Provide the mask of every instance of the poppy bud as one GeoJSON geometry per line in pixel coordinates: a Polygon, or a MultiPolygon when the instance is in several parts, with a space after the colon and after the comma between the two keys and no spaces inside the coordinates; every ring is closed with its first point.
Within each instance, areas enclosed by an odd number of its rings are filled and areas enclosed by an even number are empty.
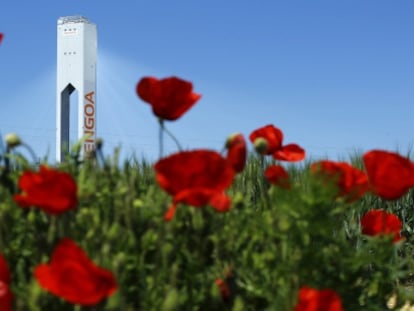
{"type": "Polygon", "coordinates": [[[6,143],[9,148],[13,148],[18,146],[22,143],[20,137],[15,133],[10,133],[5,135],[5,139],[6,143]]]}
{"type": "Polygon", "coordinates": [[[228,149],[230,148],[234,140],[235,139],[241,134],[237,132],[235,133],[234,133],[228,136],[225,143],[225,148],[228,149]]]}
{"type": "Polygon", "coordinates": [[[266,139],[261,137],[255,139],[253,144],[256,151],[257,152],[260,154],[265,154],[266,151],[268,147],[268,143],[266,139]]]}

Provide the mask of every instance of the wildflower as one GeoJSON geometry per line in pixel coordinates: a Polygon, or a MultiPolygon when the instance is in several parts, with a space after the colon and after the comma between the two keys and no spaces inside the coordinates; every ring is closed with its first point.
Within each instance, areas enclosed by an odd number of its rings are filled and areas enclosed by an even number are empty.
{"type": "Polygon", "coordinates": [[[19,179],[18,184],[23,193],[14,195],[14,199],[17,204],[24,208],[35,206],[50,214],[59,214],[76,208],[78,204],[77,193],[77,186],[71,175],[65,172],[61,172],[57,170],[41,165],[39,172],[25,171],[19,179]]]}
{"type": "Polygon", "coordinates": [[[393,235],[393,242],[399,242],[402,238],[400,234],[402,227],[402,223],[400,219],[395,215],[382,210],[373,209],[367,212],[361,219],[362,234],[370,236],[385,235],[393,235]]]}
{"type": "Polygon", "coordinates": [[[219,289],[220,293],[221,296],[223,301],[227,301],[229,300],[231,295],[229,287],[225,280],[218,278],[215,282],[219,289]]]}
{"type": "Polygon", "coordinates": [[[293,162],[300,161],[304,159],[305,157],[305,151],[303,148],[296,144],[289,144],[284,146],[283,146],[278,150],[273,155],[275,159],[284,161],[293,162]]]}
{"type": "Polygon", "coordinates": [[[1,310],[10,311],[12,310],[12,305],[13,295],[10,289],[10,286],[11,278],[7,263],[3,256],[0,253],[0,302],[1,310]]]}
{"type": "Polygon", "coordinates": [[[340,298],[336,292],[330,289],[317,290],[317,289],[306,287],[302,287],[299,292],[298,301],[293,311],[343,311],[342,303],[340,298]]]}
{"type": "Polygon", "coordinates": [[[271,125],[267,125],[263,127],[255,130],[251,133],[249,137],[251,141],[254,145],[256,150],[261,154],[266,155],[273,155],[274,159],[285,161],[294,162],[303,160],[305,157],[305,150],[298,145],[294,144],[283,145],[283,132],[275,126],[271,125]]]}
{"type": "Polygon", "coordinates": [[[218,287],[221,298],[224,303],[228,304],[232,304],[233,301],[237,291],[236,279],[236,275],[234,270],[232,266],[228,266],[224,271],[223,276],[225,277],[221,278],[216,278],[215,282],[218,287]]]}
{"type": "Polygon", "coordinates": [[[20,138],[17,134],[13,133],[8,133],[10,134],[5,135],[5,141],[6,143],[9,148],[13,148],[18,146],[22,143],[20,138]]]}
{"type": "Polygon", "coordinates": [[[228,138],[226,142],[227,154],[227,159],[235,171],[236,173],[240,173],[244,169],[246,162],[247,154],[246,143],[244,138],[242,134],[238,133],[232,135],[228,138]]]}
{"type": "Polygon", "coordinates": [[[372,192],[384,199],[389,200],[397,199],[404,195],[410,188],[414,186],[414,164],[408,159],[403,157],[396,153],[379,150],[373,150],[363,154],[363,159],[372,192]]]}
{"type": "Polygon", "coordinates": [[[179,203],[183,203],[197,207],[201,207],[210,204],[217,212],[224,212],[230,210],[231,202],[229,197],[224,194],[224,190],[228,188],[233,181],[235,172],[227,160],[218,153],[214,151],[200,149],[200,150],[180,152],[159,160],[155,165],[156,179],[159,185],[168,193],[173,196],[173,200],[172,204],[163,218],[167,221],[171,220],[179,203]]]}
{"type": "Polygon", "coordinates": [[[312,172],[320,176],[328,182],[334,183],[338,188],[338,195],[346,198],[348,202],[354,201],[362,197],[368,189],[368,180],[366,174],[362,171],[345,162],[338,162],[325,160],[311,164],[311,168],[312,172]]]}
{"type": "Polygon", "coordinates": [[[142,100],[151,105],[154,114],[161,119],[173,121],[179,118],[195,104],[200,99],[201,95],[192,92],[192,83],[176,77],[171,77],[163,79],[159,79],[152,77],[145,77],[139,81],[136,87],[136,91],[138,95],[142,100]]]}
{"type": "Polygon", "coordinates": [[[253,145],[257,153],[258,152],[260,154],[265,154],[266,151],[268,147],[268,142],[265,138],[261,137],[259,137],[255,139],[253,145]]]}
{"type": "Polygon", "coordinates": [[[290,188],[289,176],[286,170],[285,170],[283,166],[277,165],[273,165],[268,167],[265,171],[264,175],[267,180],[272,184],[278,186],[288,189],[290,188]]]}
{"type": "Polygon", "coordinates": [[[58,244],[53,253],[49,264],[40,264],[35,268],[34,275],[40,286],[51,293],[62,298],[70,303],[88,306],[92,306],[97,304],[115,292],[117,288],[115,278],[111,272],[95,265],[87,256],[83,250],[70,239],[65,238],[58,244]]]}
{"type": "Polygon", "coordinates": [[[249,137],[251,142],[254,144],[258,138],[264,139],[265,140],[267,144],[266,148],[262,153],[262,154],[267,155],[271,155],[282,147],[283,135],[282,131],[276,127],[272,125],[267,125],[265,126],[257,129],[252,132],[249,137]]]}

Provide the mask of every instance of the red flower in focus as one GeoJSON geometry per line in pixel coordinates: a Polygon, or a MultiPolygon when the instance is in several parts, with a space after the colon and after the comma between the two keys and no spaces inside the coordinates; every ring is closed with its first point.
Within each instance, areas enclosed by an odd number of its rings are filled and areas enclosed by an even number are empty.
{"type": "Polygon", "coordinates": [[[193,87],[191,82],[188,82],[176,77],[171,77],[163,79],[159,79],[152,77],[143,77],[138,83],[136,87],[136,92],[141,99],[151,105],[154,114],[159,118],[172,121],[177,119],[183,115],[187,111],[200,99],[201,95],[192,92],[193,87]]]}
{"type": "Polygon", "coordinates": [[[178,203],[183,203],[197,207],[201,207],[210,204],[217,212],[224,212],[229,210],[231,205],[230,199],[224,194],[224,190],[228,188],[233,181],[235,172],[232,167],[225,158],[215,151],[201,150],[179,152],[160,160],[155,164],[156,178],[158,183],[166,192],[173,196],[173,203],[163,218],[167,221],[171,220],[175,212],[178,203]]]}
{"type": "Polygon", "coordinates": [[[275,159],[285,161],[294,162],[303,160],[305,157],[305,150],[296,144],[290,144],[283,146],[283,132],[279,129],[272,125],[268,125],[255,130],[251,133],[249,137],[251,142],[256,146],[256,150],[260,153],[266,155],[270,155],[272,154],[275,159]],[[262,144],[262,139],[267,143],[262,144]]]}
{"type": "Polygon", "coordinates": [[[17,204],[25,208],[35,206],[50,214],[59,214],[71,209],[75,209],[78,205],[77,192],[77,186],[71,175],[65,172],[61,172],[45,166],[41,166],[39,172],[35,172],[27,171],[23,173],[19,180],[18,184],[23,193],[14,195],[14,199],[17,204]]]}
{"type": "Polygon", "coordinates": [[[356,200],[360,198],[365,194],[368,189],[368,180],[366,174],[362,171],[352,166],[345,162],[337,162],[326,160],[318,162],[311,164],[311,169],[313,173],[318,174],[328,182],[332,182],[336,184],[339,190],[339,195],[346,197],[347,201],[350,202],[356,200]]]}
{"type": "Polygon", "coordinates": [[[242,134],[238,133],[237,134],[231,135],[228,139],[226,143],[227,153],[227,159],[235,171],[236,173],[240,173],[244,168],[246,163],[247,153],[246,143],[244,138],[242,134]]]}
{"type": "Polygon", "coordinates": [[[407,192],[410,188],[414,186],[414,164],[408,159],[403,157],[396,153],[378,150],[373,150],[363,154],[363,160],[367,173],[372,192],[384,199],[389,200],[398,199],[407,192]]]}
{"type": "Polygon", "coordinates": [[[58,244],[53,253],[49,264],[40,264],[35,268],[34,275],[41,287],[53,294],[62,298],[71,303],[87,306],[91,306],[95,305],[115,292],[117,288],[115,278],[111,272],[95,265],[87,256],[83,250],[70,239],[65,238],[58,244]]]}
{"type": "Polygon", "coordinates": [[[293,311],[343,311],[342,303],[340,298],[336,292],[330,289],[319,290],[307,287],[302,287],[299,292],[298,301],[293,311]]]}
{"type": "Polygon", "coordinates": [[[11,278],[7,263],[3,256],[0,253],[0,302],[1,310],[10,311],[12,310],[12,305],[13,295],[10,290],[10,286],[11,278]]]}
{"type": "Polygon", "coordinates": [[[267,147],[263,152],[263,154],[267,155],[271,155],[282,147],[283,135],[282,131],[274,126],[272,125],[267,125],[263,127],[255,130],[251,133],[249,137],[250,141],[254,144],[256,140],[256,139],[261,138],[265,139],[267,143],[267,147]]]}
{"type": "Polygon", "coordinates": [[[264,175],[267,180],[272,184],[288,189],[290,188],[290,185],[289,176],[287,172],[284,168],[283,166],[277,165],[273,165],[268,167],[265,171],[264,175]]]}
{"type": "Polygon", "coordinates": [[[392,234],[394,237],[392,242],[396,242],[402,239],[400,234],[402,227],[402,223],[400,219],[395,215],[382,210],[369,210],[361,219],[362,233],[369,236],[384,235],[392,234]]]}

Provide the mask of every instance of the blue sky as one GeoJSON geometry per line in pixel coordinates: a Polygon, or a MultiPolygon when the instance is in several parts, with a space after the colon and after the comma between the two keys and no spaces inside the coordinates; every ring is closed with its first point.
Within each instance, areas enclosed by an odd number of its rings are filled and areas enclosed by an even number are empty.
{"type": "MultiPolygon", "coordinates": [[[[410,0],[311,0],[263,0],[257,1],[237,0],[170,0],[123,0],[119,1],[81,0],[4,0],[0,10],[0,30],[5,36],[0,52],[0,133],[17,132],[41,157],[48,155],[52,161],[55,156],[56,21],[60,16],[83,15],[96,24],[98,31],[98,135],[104,139],[106,152],[110,154],[115,146],[121,146],[125,157],[135,153],[153,160],[158,156],[157,123],[149,107],[138,99],[134,87],[141,77],[149,75],[164,77],[175,75],[193,82],[195,91],[204,95],[198,104],[178,121],[166,124],[186,148],[209,148],[220,150],[227,136],[234,132],[241,132],[247,137],[252,130],[271,123],[283,130],[286,143],[294,142],[303,146],[311,158],[345,158],[356,151],[363,151],[375,148],[408,152],[414,143],[414,41],[412,37],[414,26],[414,2],[410,0]]],[[[173,143],[166,138],[166,152],[175,151],[173,143]]]]}

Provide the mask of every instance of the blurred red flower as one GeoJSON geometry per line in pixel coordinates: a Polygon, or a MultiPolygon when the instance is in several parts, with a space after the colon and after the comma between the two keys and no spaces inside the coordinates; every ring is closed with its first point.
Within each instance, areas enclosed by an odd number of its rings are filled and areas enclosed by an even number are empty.
{"type": "Polygon", "coordinates": [[[71,209],[75,209],[78,205],[77,192],[77,187],[76,183],[70,174],[41,165],[39,172],[25,171],[20,178],[18,184],[23,193],[14,195],[14,199],[17,204],[25,208],[35,206],[50,214],[59,214],[71,209]]]}
{"type": "Polygon", "coordinates": [[[267,155],[271,155],[282,147],[283,136],[283,132],[278,128],[272,125],[267,125],[265,126],[257,129],[252,132],[249,137],[250,141],[254,144],[257,138],[264,138],[267,143],[267,146],[263,152],[263,154],[267,155]]]}
{"type": "Polygon", "coordinates": [[[238,133],[237,134],[231,135],[228,139],[226,143],[227,153],[227,159],[235,171],[236,173],[240,173],[244,168],[246,163],[247,153],[246,142],[242,134],[238,133]]]}
{"type": "Polygon", "coordinates": [[[397,242],[402,239],[400,234],[402,227],[402,223],[400,219],[395,215],[391,213],[381,210],[375,210],[375,209],[367,212],[361,219],[362,233],[369,236],[384,235],[392,234],[394,237],[392,242],[397,242]]]}
{"type": "Polygon", "coordinates": [[[336,292],[330,289],[319,290],[307,287],[302,287],[299,292],[298,301],[293,311],[343,311],[342,303],[340,298],[336,292]]]}
{"type": "Polygon", "coordinates": [[[2,33],[0,33],[0,44],[1,44],[4,37],[4,34],[2,33]]]}
{"type": "Polygon", "coordinates": [[[152,77],[143,77],[138,83],[136,87],[136,92],[141,99],[152,106],[153,113],[159,118],[172,121],[177,119],[183,115],[187,111],[200,99],[201,95],[192,92],[193,87],[191,83],[176,77],[171,77],[163,79],[159,79],[152,77]]]}
{"type": "Polygon", "coordinates": [[[233,181],[235,171],[225,158],[215,151],[205,150],[200,150],[180,152],[159,160],[155,165],[156,179],[159,185],[168,193],[173,196],[173,202],[163,219],[167,221],[171,220],[175,212],[178,203],[183,203],[197,207],[201,207],[210,204],[217,212],[224,212],[229,210],[231,205],[230,199],[224,194],[224,190],[228,188],[233,181]]]}
{"type": "Polygon", "coordinates": [[[288,189],[290,188],[290,185],[289,176],[287,172],[284,168],[283,166],[277,165],[273,165],[268,167],[265,171],[264,175],[267,180],[272,184],[278,186],[288,189]]]}
{"type": "Polygon", "coordinates": [[[6,261],[2,255],[0,253],[0,304],[1,310],[10,311],[12,310],[12,305],[13,295],[10,289],[10,286],[11,278],[8,266],[6,261]]]}
{"type": "Polygon", "coordinates": [[[256,150],[260,153],[266,155],[272,155],[275,159],[284,161],[293,162],[300,161],[305,158],[305,150],[296,144],[290,144],[283,146],[283,132],[275,126],[271,125],[267,125],[255,130],[251,133],[249,137],[251,142],[256,145],[256,150]],[[264,139],[266,143],[262,145],[260,139],[264,139]]]}
{"type": "Polygon", "coordinates": [[[396,153],[379,150],[373,150],[363,154],[363,160],[367,173],[371,189],[372,192],[384,199],[389,200],[397,199],[404,195],[410,188],[414,186],[414,165],[410,160],[396,153]]]}
{"type": "Polygon", "coordinates": [[[324,160],[311,164],[311,170],[312,172],[321,176],[327,182],[335,183],[339,191],[338,195],[346,198],[349,203],[362,197],[368,190],[368,180],[366,174],[362,171],[345,162],[337,162],[328,160],[324,160]]]}
{"type": "Polygon", "coordinates": [[[215,280],[215,282],[218,287],[223,301],[227,302],[230,298],[231,294],[230,289],[226,281],[220,278],[215,280]]]}
{"type": "Polygon", "coordinates": [[[95,305],[115,292],[117,288],[117,284],[113,275],[110,271],[96,266],[87,256],[83,250],[70,239],[65,238],[58,244],[53,253],[49,264],[40,264],[35,268],[34,275],[41,287],[53,294],[62,298],[71,303],[87,306],[91,306],[95,305]]]}
{"type": "Polygon", "coordinates": [[[283,146],[273,154],[273,157],[278,160],[286,161],[290,162],[294,162],[303,160],[305,157],[305,150],[298,145],[296,144],[289,144],[284,146],[283,146]]]}

